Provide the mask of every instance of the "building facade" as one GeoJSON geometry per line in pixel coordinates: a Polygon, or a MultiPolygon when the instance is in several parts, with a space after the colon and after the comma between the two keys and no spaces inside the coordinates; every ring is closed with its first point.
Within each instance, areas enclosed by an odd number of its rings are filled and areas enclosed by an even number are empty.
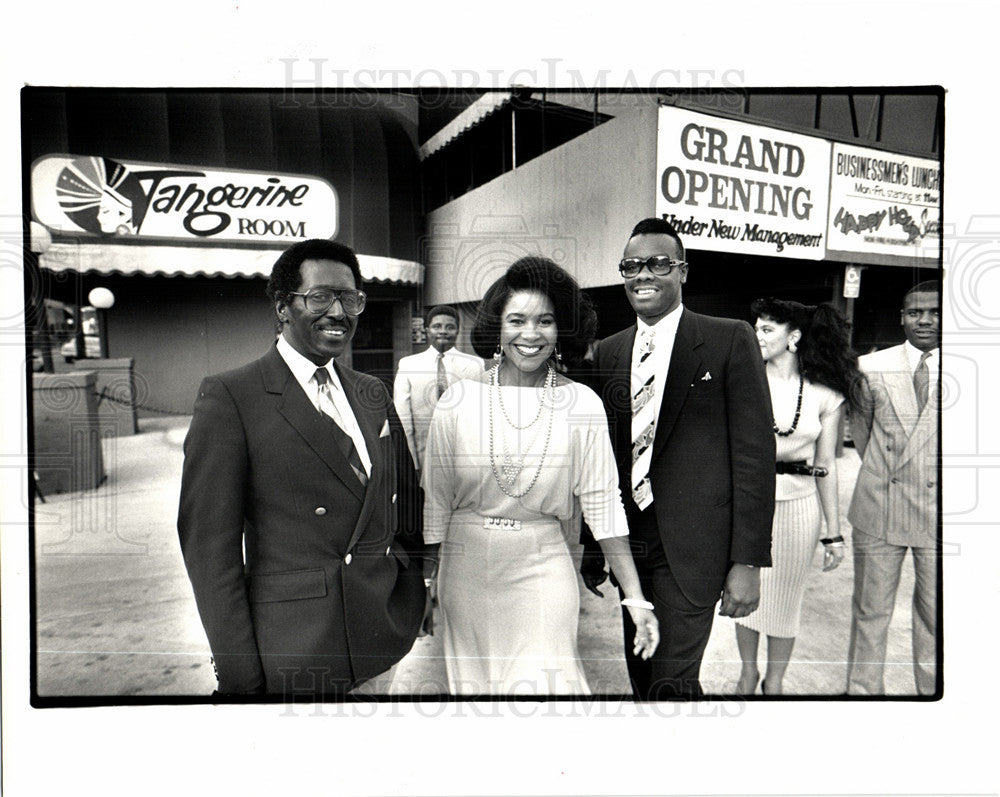
{"type": "Polygon", "coordinates": [[[358,252],[369,302],[349,356],[353,366],[390,380],[397,360],[411,352],[410,327],[422,280],[416,100],[401,94],[357,94],[330,96],[258,91],[144,91],[38,88],[22,92],[26,198],[34,223],[26,280],[29,307],[41,297],[73,306],[85,305],[91,288],[106,287],[115,295],[114,305],[106,314],[109,356],[134,360],[136,395],[142,412],[190,413],[199,381],[206,375],[237,366],[261,355],[275,339],[274,311],[265,295],[266,279],[276,258],[290,244],[309,237],[334,238],[358,252]]]}
{"type": "Polygon", "coordinates": [[[428,239],[426,293],[428,302],[454,302],[469,310],[487,287],[515,258],[529,253],[549,256],[572,272],[600,307],[600,337],[624,328],[633,319],[616,267],[631,227],[641,218],[656,215],[671,219],[682,233],[691,265],[683,299],[695,311],[746,319],[752,299],[769,295],[811,303],[832,301],[853,320],[855,346],[862,352],[898,341],[900,297],[911,284],[940,274],[941,183],[943,94],[940,90],[769,91],[765,90],[662,92],[521,90],[487,93],[471,102],[463,96],[449,112],[435,111],[436,131],[422,125],[423,202],[428,239]]]}

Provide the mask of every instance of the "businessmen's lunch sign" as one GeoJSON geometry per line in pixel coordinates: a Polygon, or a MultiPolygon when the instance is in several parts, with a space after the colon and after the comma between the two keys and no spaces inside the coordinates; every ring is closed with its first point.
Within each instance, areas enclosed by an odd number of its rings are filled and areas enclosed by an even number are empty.
{"type": "Polygon", "coordinates": [[[818,260],[825,256],[830,162],[830,141],[661,105],[658,122],[656,215],[664,216],[678,229],[689,247],[708,250],[818,260]]]}
{"type": "Polygon", "coordinates": [[[239,242],[292,242],[309,238],[332,238],[337,232],[338,199],[332,185],[316,177],[122,161],[98,156],[47,155],[37,160],[32,167],[32,208],[35,219],[53,232],[61,234],[239,242]]]}
{"type": "Polygon", "coordinates": [[[873,255],[914,256],[936,258],[940,241],[941,203],[940,164],[936,161],[834,142],[827,249],[853,256],[873,255]]]}

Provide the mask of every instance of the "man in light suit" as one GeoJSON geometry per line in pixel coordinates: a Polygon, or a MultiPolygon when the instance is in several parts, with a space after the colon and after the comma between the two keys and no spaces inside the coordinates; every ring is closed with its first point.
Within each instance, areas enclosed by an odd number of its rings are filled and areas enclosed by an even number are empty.
{"type": "Polygon", "coordinates": [[[354,335],[365,301],[357,259],[348,247],[326,240],[308,240],[290,247],[275,263],[268,286],[282,334],[260,360],[202,381],[185,445],[178,527],[184,558],[216,667],[220,695],[266,694],[317,699],[335,698],[390,668],[410,649],[421,623],[426,598],[420,561],[409,562],[420,550],[422,508],[411,458],[390,398],[380,380],[351,370],[338,361],[354,335]]]}
{"type": "MultiPolygon", "coordinates": [[[[628,299],[636,313],[638,323],[599,342],[592,379],[608,411],[633,554],[645,595],[652,600],[661,631],[661,643],[647,662],[631,654],[634,629],[627,611],[623,611],[625,653],[633,692],[638,699],[696,698],[704,694],[699,679],[701,661],[712,628],[714,607],[721,597],[720,615],[742,617],[756,609],[759,599],[759,567],[769,566],[775,483],[775,448],[769,391],[757,340],[747,322],[708,317],[686,310],[681,302],[688,271],[683,245],[672,225],[655,217],[636,224],[619,265],[628,299]]],[[[588,587],[604,575],[594,571],[604,563],[589,548],[582,569],[588,587]]]]}
{"type": "Polygon", "coordinates": [[[425,328],[431,346],[423,352],[405,357],[400,360],[394,383],[393,400],[418,470],[422,468],[430,421],[439,398],[448,386],[464,378],[476,379],[483,374],[484,367],[482,359],[456,350],[455,343],[459,330],[459,313],[451,306],[441,305],[430,309],[425,316],[425,328]]]}
{"type": "Polygon", "coordinates": [[[912,621],[912,638],[915,680],[918,694],[932,695],[938,690],[936,638],[938,563],[939,422],[938,411],[940,352],[940,283],[932,281],[918,284],[905,295],[901,317],[906,343],[861,357],[859,364],[867,379],[862,411],[852,418],[852,436],[862,462],[848,515],[853,531],[854,585],[847,679],[848,694],[883,695],[887,636],[906,550],[911,551],[915,573],[912,621]]]}

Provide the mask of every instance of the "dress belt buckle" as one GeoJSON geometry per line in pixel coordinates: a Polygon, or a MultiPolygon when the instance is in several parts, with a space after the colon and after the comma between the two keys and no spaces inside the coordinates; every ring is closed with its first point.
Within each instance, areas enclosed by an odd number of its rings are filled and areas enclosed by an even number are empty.
{"type": "Polygon", "coordinates": [[[514,530],[516,531],[521,529],[521,520],[499,517],[484,517],[483,528],[485,529],[496,530],[500,529],[505,530],[514,530]]]}

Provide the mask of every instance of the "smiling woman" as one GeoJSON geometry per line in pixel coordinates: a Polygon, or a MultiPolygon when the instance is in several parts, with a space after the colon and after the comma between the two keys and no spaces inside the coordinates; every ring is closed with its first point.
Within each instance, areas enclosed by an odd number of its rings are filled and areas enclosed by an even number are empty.
{"type": "Polygon", "coordinates": [[[425,538],[432,563],[426,574],[432,585],[437,575],[446,668],[451,692],[462,694],[589,694],[588,680],[577,651],[579,590],[566,536],[581,510],[602,547],[611,558],[637,628],[635,651],[647,658],[658,644],[658,624],[641,590],[625,537],[627,531],[603,405],[593,390],[569,381],[557,369],[560,358],[577,365],[597,329],[594,310],[571,276],[553,262],[542,258],[525,258],[514,263],[489,290],[481,303],[471,338],[479,356],[495,358],[488,382],[466,380],[453,385],[439,399],[428,436],[423,474],[425,493],[425,538]]]}
{"type": "Polygon", "coordinates": [[[510,295],[501,318],[500,347],[507,360],[499,368],[504,383],[522,386],[537,386],[545,376],[547,362],[555,350],[558,332],[552,300],[541,291],[518,291],[510,295]]]}

